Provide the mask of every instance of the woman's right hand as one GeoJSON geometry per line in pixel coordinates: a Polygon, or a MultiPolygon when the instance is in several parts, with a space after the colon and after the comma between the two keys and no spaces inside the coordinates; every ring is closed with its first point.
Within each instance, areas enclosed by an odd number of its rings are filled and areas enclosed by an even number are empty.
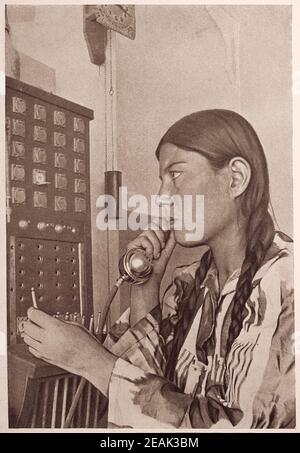
{"type": "Polygon", "coordinates": [[[127,245],[127,251],[137,248],[143,248],[147,256],[152,262],[153,272],[151,277],[144,285],[151,282],[160,283],[165,271],[167,265],[176,244],[175,239],[174,231],[164,231],[160,229],[149,229],[144,231],[135,239],[127,245]]]}
{"type": "Polygon", "coordinates": [[[159,296],[160,284],[168,263],[176,244],[174,231],[166,232],[155,229],[147,229],[127,245],[127,251],[136,248],[141,248],[145,250],[147,257],[152,259],[153,271],[151,276],[145,283],[131,286],[131,306],[130,323],[132,327],[141,319],[149,313],[159,302],[159,296]]]}

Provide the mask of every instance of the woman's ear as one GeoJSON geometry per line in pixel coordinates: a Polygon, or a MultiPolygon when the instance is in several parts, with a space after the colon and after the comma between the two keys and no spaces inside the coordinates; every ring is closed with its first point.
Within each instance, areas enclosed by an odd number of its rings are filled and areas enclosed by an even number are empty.
{"type": "Polygon", "coordinates": [[[229,163],[229,170],[231,175],[230,182],[230,190],[232,198],[236,198],[240,196],[247,188],[250,181],[251,175],[251,168],[248,162],[244,158],[240,157],[234,157],[229,163]]]}

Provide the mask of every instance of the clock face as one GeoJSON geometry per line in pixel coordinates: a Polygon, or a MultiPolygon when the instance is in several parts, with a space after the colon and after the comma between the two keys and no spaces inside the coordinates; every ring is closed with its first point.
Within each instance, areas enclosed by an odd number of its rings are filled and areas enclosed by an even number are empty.
{"type": "Polygon", "coordinates": [[[127,5],[107,5],[106,8],[106,15],[108,19],[121,26],[128,26],[132,20],[132,16],[130,13],[130,7],[127,5]]]}
{"type": "Polygon", "coordinates": [[[135,34],[135,14],[133,5],[96,5],[97,21],[101,23],[107,27],[112,29],[134,40],[135,34]]]}

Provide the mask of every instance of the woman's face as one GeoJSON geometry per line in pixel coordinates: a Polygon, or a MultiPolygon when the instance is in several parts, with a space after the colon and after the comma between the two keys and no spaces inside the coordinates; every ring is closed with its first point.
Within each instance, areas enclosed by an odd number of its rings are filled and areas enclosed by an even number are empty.
{"type": "MultiPolygon", "coordinates": [[[[192,211],[188,205],[187,212],[190,217],[192,212],[192,219],[195,223],[198,214],[197,227],[193,231],[189,231],[190,226],[185,224],[186,213],[183,217],[183,224],[181,230],[175,229],[175,236],[178,243],[186,247],[190,247],[203,244],[209,244],[212,239],[226,228],[235,216],[236,212],[236,206],[230,192],[230,174],[227,167],[217,171],[212,168],[208,160],[199,153],[182,149],[172,144],[166,143],[161,146],[159,161],[161,185],[159,194],[162,199],[176,195],[182,200],[185,195],[189,195],[192,202],[192,211]],[[196,195],[202,195],[204,203],[204,213],[199,200],[196,209],[196,195]],[[199,226],[199,218],[204,227],[199,226]]],[[[171,213],[176,217],[176,212],[171,213]]]]}

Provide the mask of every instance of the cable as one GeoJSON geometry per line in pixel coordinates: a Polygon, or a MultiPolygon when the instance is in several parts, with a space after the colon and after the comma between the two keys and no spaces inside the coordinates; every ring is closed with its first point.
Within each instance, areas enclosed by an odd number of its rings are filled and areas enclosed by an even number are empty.
{"type": "MultiPolygon", "coordinates": [[[[109,310],[111,304],[118,290],[121,285],[125,280],[124,276],[121,276],[113,286],[109,293],[106,301],[104,307],[102,317],[100,323],[99,329],[100,335],[100,341],[102,344],[103,340],[103,330],[109,310]]],[[[84,377],[81,377],[80,382],[77,389],[73,400],[67,416],[64,423],[64,428],[69,428],[76,410],[78,403],[84,389],[85,385],[87,381],[84,377]]]]}
{"type": "Polygon", "coordinates": [[[119,288],[125,280],[124,276],[121,276],[113,286],[110,292],[103,308],[103,311],[99,327],[99,338],[102,343],[104,340],[103,336],[104,332],[104,327],[106,322],[107,314],[108,316],[110,306],[119,288]]]}
{"type": "MultiPolygon", "coordinates": [[[[104,66],[104,133],[105,145],[104,149],[105,153],[105,171],[109,170],[108,169],[108,130],[107,111],[107,79],[106,68],[107,64],[105,59],[104,66]]],[[[99,67],[99,76],[100,74],[100,65],[99,67]]]]}
{"type": "Polygon", "coordinates": [[[112,38],[112,31],[113,30],[109,29],[109,67],[110,87],[109,91],[110,99],[110,109],[111,131],[111,140],[112,162],[112,169],[113,171],[115,166],[114,143],[114,97],[113,76],[113,59],[112,38]]]}

